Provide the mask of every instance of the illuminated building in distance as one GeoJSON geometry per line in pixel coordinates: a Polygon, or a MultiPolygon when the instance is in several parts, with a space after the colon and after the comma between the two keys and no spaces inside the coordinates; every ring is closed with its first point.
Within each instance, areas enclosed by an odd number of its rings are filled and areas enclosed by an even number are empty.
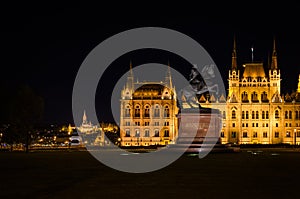
{"type": "Polygon", "coordinates": [[[172,84],[171,72],[169,66],[164,82],[134,82],[134,79],[131,62],[130,65],[130,69],[126,84],[121,92],[120,109],[120,139],[121,137],[120,146],[151,146],[158,145],[158,146],[171,144],[175,142],[178,135],[178,127],[176,115],[177,115],[178,111],[175,89],[172,84]]]}

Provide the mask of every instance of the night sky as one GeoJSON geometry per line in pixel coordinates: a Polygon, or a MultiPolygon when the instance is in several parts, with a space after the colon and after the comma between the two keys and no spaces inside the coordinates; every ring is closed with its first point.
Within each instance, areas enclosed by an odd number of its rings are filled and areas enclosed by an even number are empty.
{"type": "MultiPolygon", "coordinates": [[[[208,7],[202,6],[176,6],[148,5],[145,1],[145,5],[130,6],[116,5],[67,4],[53,5],[20,4],[3,6],[1,14],[1,84],[5,85],[8,89],[12,89],[21,84],[27,84],[45,99],[45,110],[44,121],[48,123],[73,123],[72,114],[72,90],[77,71],[85,58],[91,50],[104,40],[117,33],[133,28],[152,26],[164,27],[179,31],[198,41],[207,51],[214,60],[220,71],[227,87],[227,78],[230,67],[233,38],[235,34],[237,42],[237,51],[239,70],[243,63],[251,60],[251,47],[254,47],[254,60],[263,62],[267,65],[268,53],[272,53],[273,37],[275,36],[277,43],[278,64],[282,74],[282,93],[291,92],[297,90],[298,77],[300,70],[299,48],[300,44],[299,18],[296,11],[298,6],[292,5],[279,5],[275,8],[254,4],[228,10],[221,5],[208,7]]],[[[107,86],[103,89],[100,84],[96,98],[97,102],[97,111],[103,121],[111,122],[111,118],[107,109],[115,79],[107,78],[118,71],[115,78],[124,74],[129,67],[130,59],[134,66],[150,62],[155,62],[165,64],[170,61],[171,66],[188,75],[190,64],[176,55],[156,50],[132,52],[120,57],[110,66],[106,76],[102,81],[108,82],[112,86],[107,86]]]]}

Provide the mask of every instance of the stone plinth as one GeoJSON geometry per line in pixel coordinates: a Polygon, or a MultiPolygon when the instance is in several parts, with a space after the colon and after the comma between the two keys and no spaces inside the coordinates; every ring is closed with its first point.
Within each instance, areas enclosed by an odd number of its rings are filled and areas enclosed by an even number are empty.
{"type": "Polygon", "coordinates": [[[181,112],[178,116],[179,130],[179,134],[176,143],[176,148],[187,148],[186,152],[199,152],[199,149],[203,150],[208,149],[219,147],[221,145],[220,140],[220,133],[222,122],[222,116],[218,110],[214,109],[193,109],[189,110],[185,110],[181,112]]]}

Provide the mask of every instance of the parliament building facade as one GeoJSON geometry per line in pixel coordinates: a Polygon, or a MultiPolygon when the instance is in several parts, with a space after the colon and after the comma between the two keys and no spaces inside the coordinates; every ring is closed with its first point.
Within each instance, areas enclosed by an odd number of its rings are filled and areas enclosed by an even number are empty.
{"type": "Polygon", "coordinates": [[[223,143],[250,144],[300,144],[300,75],[299,79],[297,91],[293,93],[283,95],[281,92],[281,74],[277,62],[277,53],[274,39],[272,57],[267,71],[263,63],[253,62],[243,64],[242,67],[238,68],[237,61],[236,47],[235,40],[232,55],[232,63],[228,79],[229,87],[226,99],[222,94],[220,98],[213,95],[207,96],[202,95],[199,100],[203,107],[209,107],[220,108],[223,115],[223,124],[220,136],[223,143]]]}
{"type": "Polygon", "coordinates": [[[120,145],[125,147],[136,146],[162,146],[175,143],[178,132],[177,115],[178,111],[175,87],[172,86],[172,82],[170,68],[168,68],[164,82],[134,82],[134,78],[131,63],[130,65],[130,69],[126,84],[121,92],[120,109],[120,139],[121,137],[120,145]]]}
{"type": "MultiPolygon", "coordinates": [[[[220,137],[223,144],[231,143],[240,144],[300,144],[300,75],[299,78],[297,91],[289,94],[281,94],[281,77],[280,68],[278,67],[275,40],[273,41],[273,50],[270,63],[266,66],[262,63],[253,61],[249,63],[245,63],[239,67],[237,63],[236,42],[234,41],[232,56],[231,70],[229,70],[228,87],[227,97],[223,94],[216,96],[212,93],[208,95],[206,94],[199,97],[199,102],[202,107],[215,108],[219,109],[222,114],[222,129],[220,133],[220,137]]],[[[125,86],[121,93],[120,112],[121,110],[120,127],[121,146],[140,146],[163,145],[171,143],[175,143],[178,136],[178,122],[176,117],[178,112],[176,93],[175,89],[172,85],[170,70],[168,71],[164,82],[152,82],[134,83],[134,77],[131,69],[125,86]]]]}

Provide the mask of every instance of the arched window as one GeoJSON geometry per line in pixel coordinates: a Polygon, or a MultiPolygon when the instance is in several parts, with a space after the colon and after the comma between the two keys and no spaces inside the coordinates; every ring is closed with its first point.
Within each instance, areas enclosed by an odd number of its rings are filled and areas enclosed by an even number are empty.
{"type": "Polygon", "coordinates": [[[248,102],[248,95],[246,91],[244,91],[241,96],[242,100],[242,102],[248,102]]]}
{"type": "Polygon", "coordinates": [[[130,117],[130,106],[128,105],[126,105],[125,110],[124,116],[126,117],[130,117]]]}
{"type": "Polygon", "coordinates": [[[254,102],[258,102],[258,97],[256,92],[253,92],[251,95],[251,101],[254,102]]]}
{"type": "Polygon", "coordinates": [[[125,137],[130,137],[130,130],[128,129],[126,129],[125,133],[125,137]]]}
{"type": "Polygon", "coordinates": [[[144,117],[149,118],[150,116],[150,109],[149,105],[146,105],[144,111],[144,117]]]}
{"type": "Polygon", "coordinates": [[[245,111],[242,111],[242,119],[245,119],[245,111]]]}
{"type": "Polygon", "coordinates": [[[262,111],[262,119],[265,119],[265,111],[262,111]]]}
{"type": "Polygon", "coordinates": [[[164,111],[164,117],[170,117],[170,111],[169,106],[165,106],[164,111]]]}
{"type": "Polygon", "coordinates": [[[145,136],[143,137],[150,137],[150,133],[149,129],[146,129],[145,132],[145,136]]]}
{"type": "Polygon", "coordinates": [[[261,101],[264,102],[268,102],[267,93],[264,91],[261,95],[261,101]]]}
{"type": "Polygon", "coordinates": [[[249,119],[249,113],[250,112],[246,111],[246,119],[249,119]]]}
{"type": "Polygon", "coordinates": [[[288,115],[288,111],[285,111],[285,119],[289,119],[288,115]]]}
{"type": "Polygon", "coordinates": [[[232,110],[232,119],[236,119],[236,111],[234,110],[232,110]]]}
{"type": "Polygon", "coordinates": [[[259,119],[259,111],[256,111],[256,119],[259,119]]]}
{"type": "Polygon", "coordinates": [[[140,137],[140,131],[141,130],[137,129],[135,131],[135,137],[140,137]]]}
{"type": "Polygon", "coordinates": [[[140,117],[140,107],[138,104],[135,108],[134,117],[140,117]]]}
{"type": "Polygon", "coordinates": [[[155,105],[154,112],[154,117],[160,117],[160,110],[159,105],[155,105]]]}
{"type": "Polygon", "coordinates": [[[159,130],[157,129],[155,129],[154,133],[154,137],[159,137],[159,130]]]}
{"type": "Polygon", "coordinates": [[[275,119],[278,119],[279,117],[279,111],[277,110],[275,110],[275,119]]]}
{"type": "Polygon", "coordinates": [[[170,130],[166,129],[164,131],[164,137],[169,137],[169,131],[170,130]]]}

